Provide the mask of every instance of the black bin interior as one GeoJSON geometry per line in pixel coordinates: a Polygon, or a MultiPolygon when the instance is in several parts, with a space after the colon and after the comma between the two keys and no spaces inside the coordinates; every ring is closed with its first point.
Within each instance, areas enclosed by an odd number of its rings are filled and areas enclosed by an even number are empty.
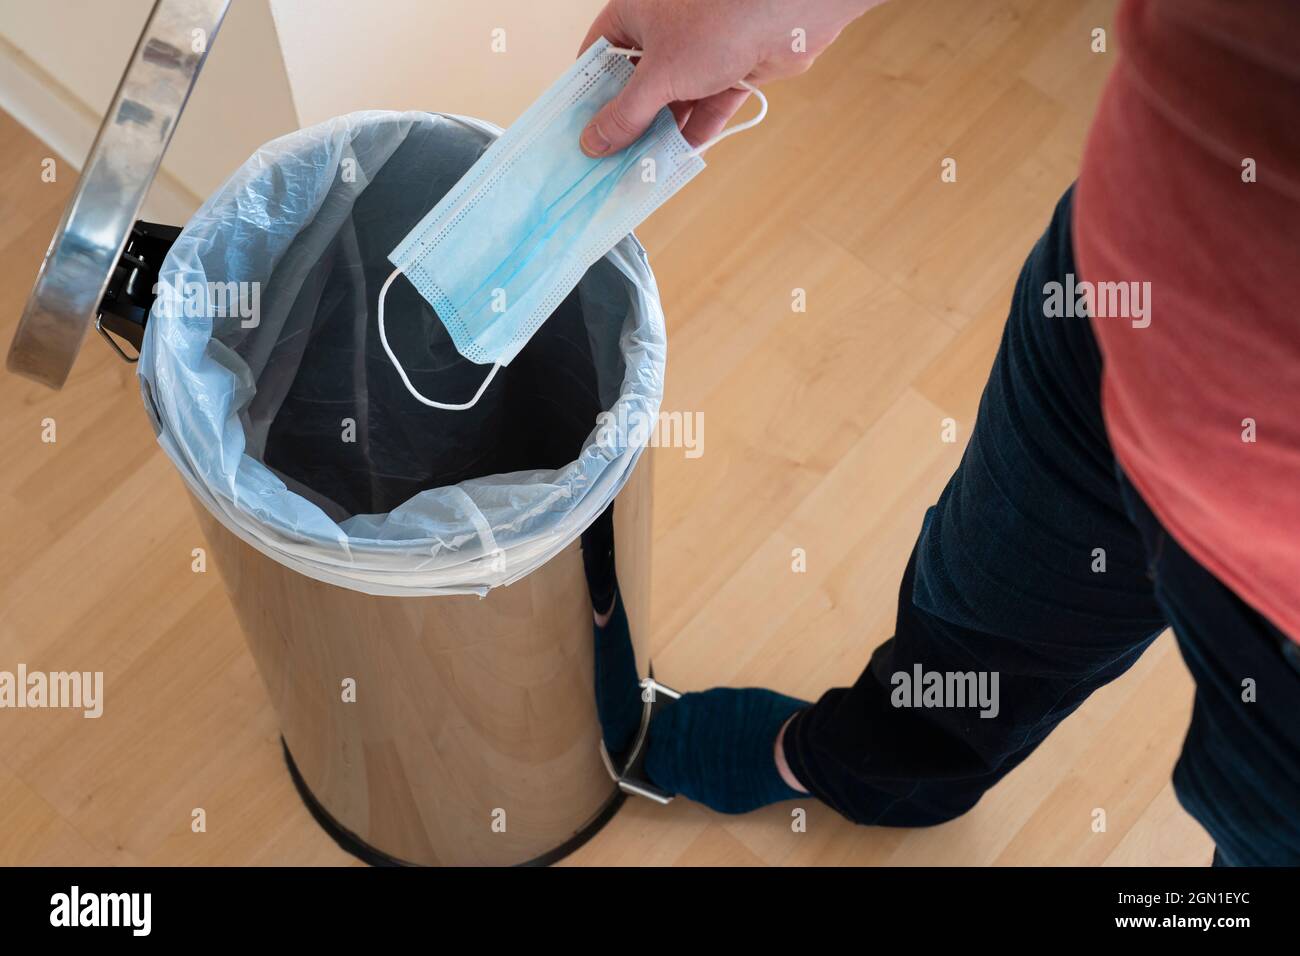
{"type": "MultiPolygon", "coordinates": [[[[271,345],[248,416],[270,418],[260,458],[289,486],[339,521],[356,514],[387,513],[423,490],[495,474],[560,467],[577,457],[602,408],[588,324],[613,318],[584,314],[582,297],[574,290],[509,366],[503,367],[475,407],[461,412],[432,409],[411,397],[382,349],[375,319],[379,289],[392,270],[387,255],[473,163],[489,140],[485,133],[465,129],[449,139],[446,127],[415,128],[355,199],[351,210],[303,282],[301,265],[291,268],[295,289],[273,291],[294,296],[293,310],[310,314],[307,328],[271,345]],[[288,387],[263,388],[263,380],[289,381],[288,387]]],[[[441,402],[466,402],[491,368],[461,358],[432,308],[404,278],[397,278],[388,292],[385,311],[388,339],[414,385],[424,395],[441,402]]],[[[228,343],[241,354],[254,347],[255,333],[228,343]]],[[[622,378],[620,369],[605,369],[605,380],[622,378]]],[[[274,287],[281,271],[278,267],[267,284],[274,287]]]]}

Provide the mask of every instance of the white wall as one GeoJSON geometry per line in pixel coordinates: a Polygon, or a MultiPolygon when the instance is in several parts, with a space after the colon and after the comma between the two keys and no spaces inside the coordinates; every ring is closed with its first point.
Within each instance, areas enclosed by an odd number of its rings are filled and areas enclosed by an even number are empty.
{"type": "MultiPolygon", "coordinates": [[[[86,155],[153,4],[151,0],[0,0],[0,106],[29,128],[64,159],[78,169],[86,155]]],[[[146,202],[144,218],[182,223],[196,206],[262,143],[299,126],[267,0],[235,0],[208,54],[207,61],[173,138],[159,179],[146,202]]]]}
{"type": "Polygon", "coordinates": [[[572,62],[591,22],[604,4],[604,0],[270,0],[300,120],[306,125],[358,109],[422,110],[468,114],[507,126],[572,62]],[[506,52],[492,52],[493,29],[504,30],[506,52]]]}
{"type": "Polygon", "coordinates": [[[101,117],[107,109],[123,67],[133,48],[152,4],[152,0],[54,0],[46,3],[33,3],[26,0],[0,0],[0,34],[101,117]]]}
{"type": "MultiPolygon", "coordinates": [[[[146,204],[145,217],[179,223],[260,144],[294,129],[359,109],[409,109],[464,113],[507,125],[572,62],[589,25],[605,0],[233,0],[165,159],[163,171],[146,204]],[[492,50],[496,30],[504,31],[505,52],[492,50]]],[[[0,104],[75,166],[81,165],[154,0],[0,0],[0,104]]]]}

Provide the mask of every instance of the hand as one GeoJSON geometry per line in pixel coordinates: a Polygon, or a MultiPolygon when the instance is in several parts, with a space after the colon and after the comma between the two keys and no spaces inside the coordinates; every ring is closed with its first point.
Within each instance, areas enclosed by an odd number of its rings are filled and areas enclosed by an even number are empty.
{"type": "Polygon", "coordinates": [[[719,133],[748,97],[748,92],[734,88],[741,79],[755,85],[805,72],[849,22],[885,0],[610,0],[590,29],[582,47],[584,51],[602,35],[615,45],[644,51],[626,88],[597,114],[581,135],[582,150],[595,158],[618,151],[636,141],[666,104],[672,108],[685,139],[695,147],[719,133]]]}

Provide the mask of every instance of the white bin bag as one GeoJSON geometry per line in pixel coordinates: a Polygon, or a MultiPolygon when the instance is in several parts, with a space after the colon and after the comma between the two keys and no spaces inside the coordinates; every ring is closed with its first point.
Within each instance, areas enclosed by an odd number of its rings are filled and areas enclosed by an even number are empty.
{"type": "MultiPolygon", "coordinates": [[[[525,351],[499,374],[477,407],[464,413],[425,408],[408,395],[378,342],[374,308],[392,247],[465,172],[500,129],[475,119],[427,113],[362,112],[344,116],[275,140],[257,151],[194,215],[165,259],[139,362],[142,391],[161,444],[196,497],[233,533],[278,562],[312,578],[367,593],[398,596],[479,593],[523,578],[579,536],[610,504],[628,478],[658,418],[666,353],[663,313],[644,250],[631,234],[597,263],[525,351]]],[[[388,335],[420,391],[452,401],[470,397],[487,370],[459,357],[432,309],[399,277],[386,300],[388,335]]]]}

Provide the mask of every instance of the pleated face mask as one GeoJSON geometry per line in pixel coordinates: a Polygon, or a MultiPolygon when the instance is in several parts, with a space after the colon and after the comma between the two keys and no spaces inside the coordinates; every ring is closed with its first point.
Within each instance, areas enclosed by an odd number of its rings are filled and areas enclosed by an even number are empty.
{"type": "Polygon", "coordinates": [[[638,51],[615,48],[602,37],[485,152],[476,163],[388,256],[396,268],[380,290],[378,313],[381,342],[411,395],[430,407],[458,410],[474,406],[500,367],[508,364],[580,281],[586,271],[705,166],[700,154],[720,139],[762,121],[767,101],[748,84],[741,84],[759,96],[762,107],[759,117],[730,129],[695,149],[684,140],[669,109],[662,109],[649,129],[628,149],[596,160],[583,154],[578,143],[585,125],[629,82],[638,51]],[[439,316],[458,352],[470,361],[493,366],[471,401],[447,405],[424,397],[414,388],[386,339],[383,302],[391,283],[403,274],[439,316]]]}

